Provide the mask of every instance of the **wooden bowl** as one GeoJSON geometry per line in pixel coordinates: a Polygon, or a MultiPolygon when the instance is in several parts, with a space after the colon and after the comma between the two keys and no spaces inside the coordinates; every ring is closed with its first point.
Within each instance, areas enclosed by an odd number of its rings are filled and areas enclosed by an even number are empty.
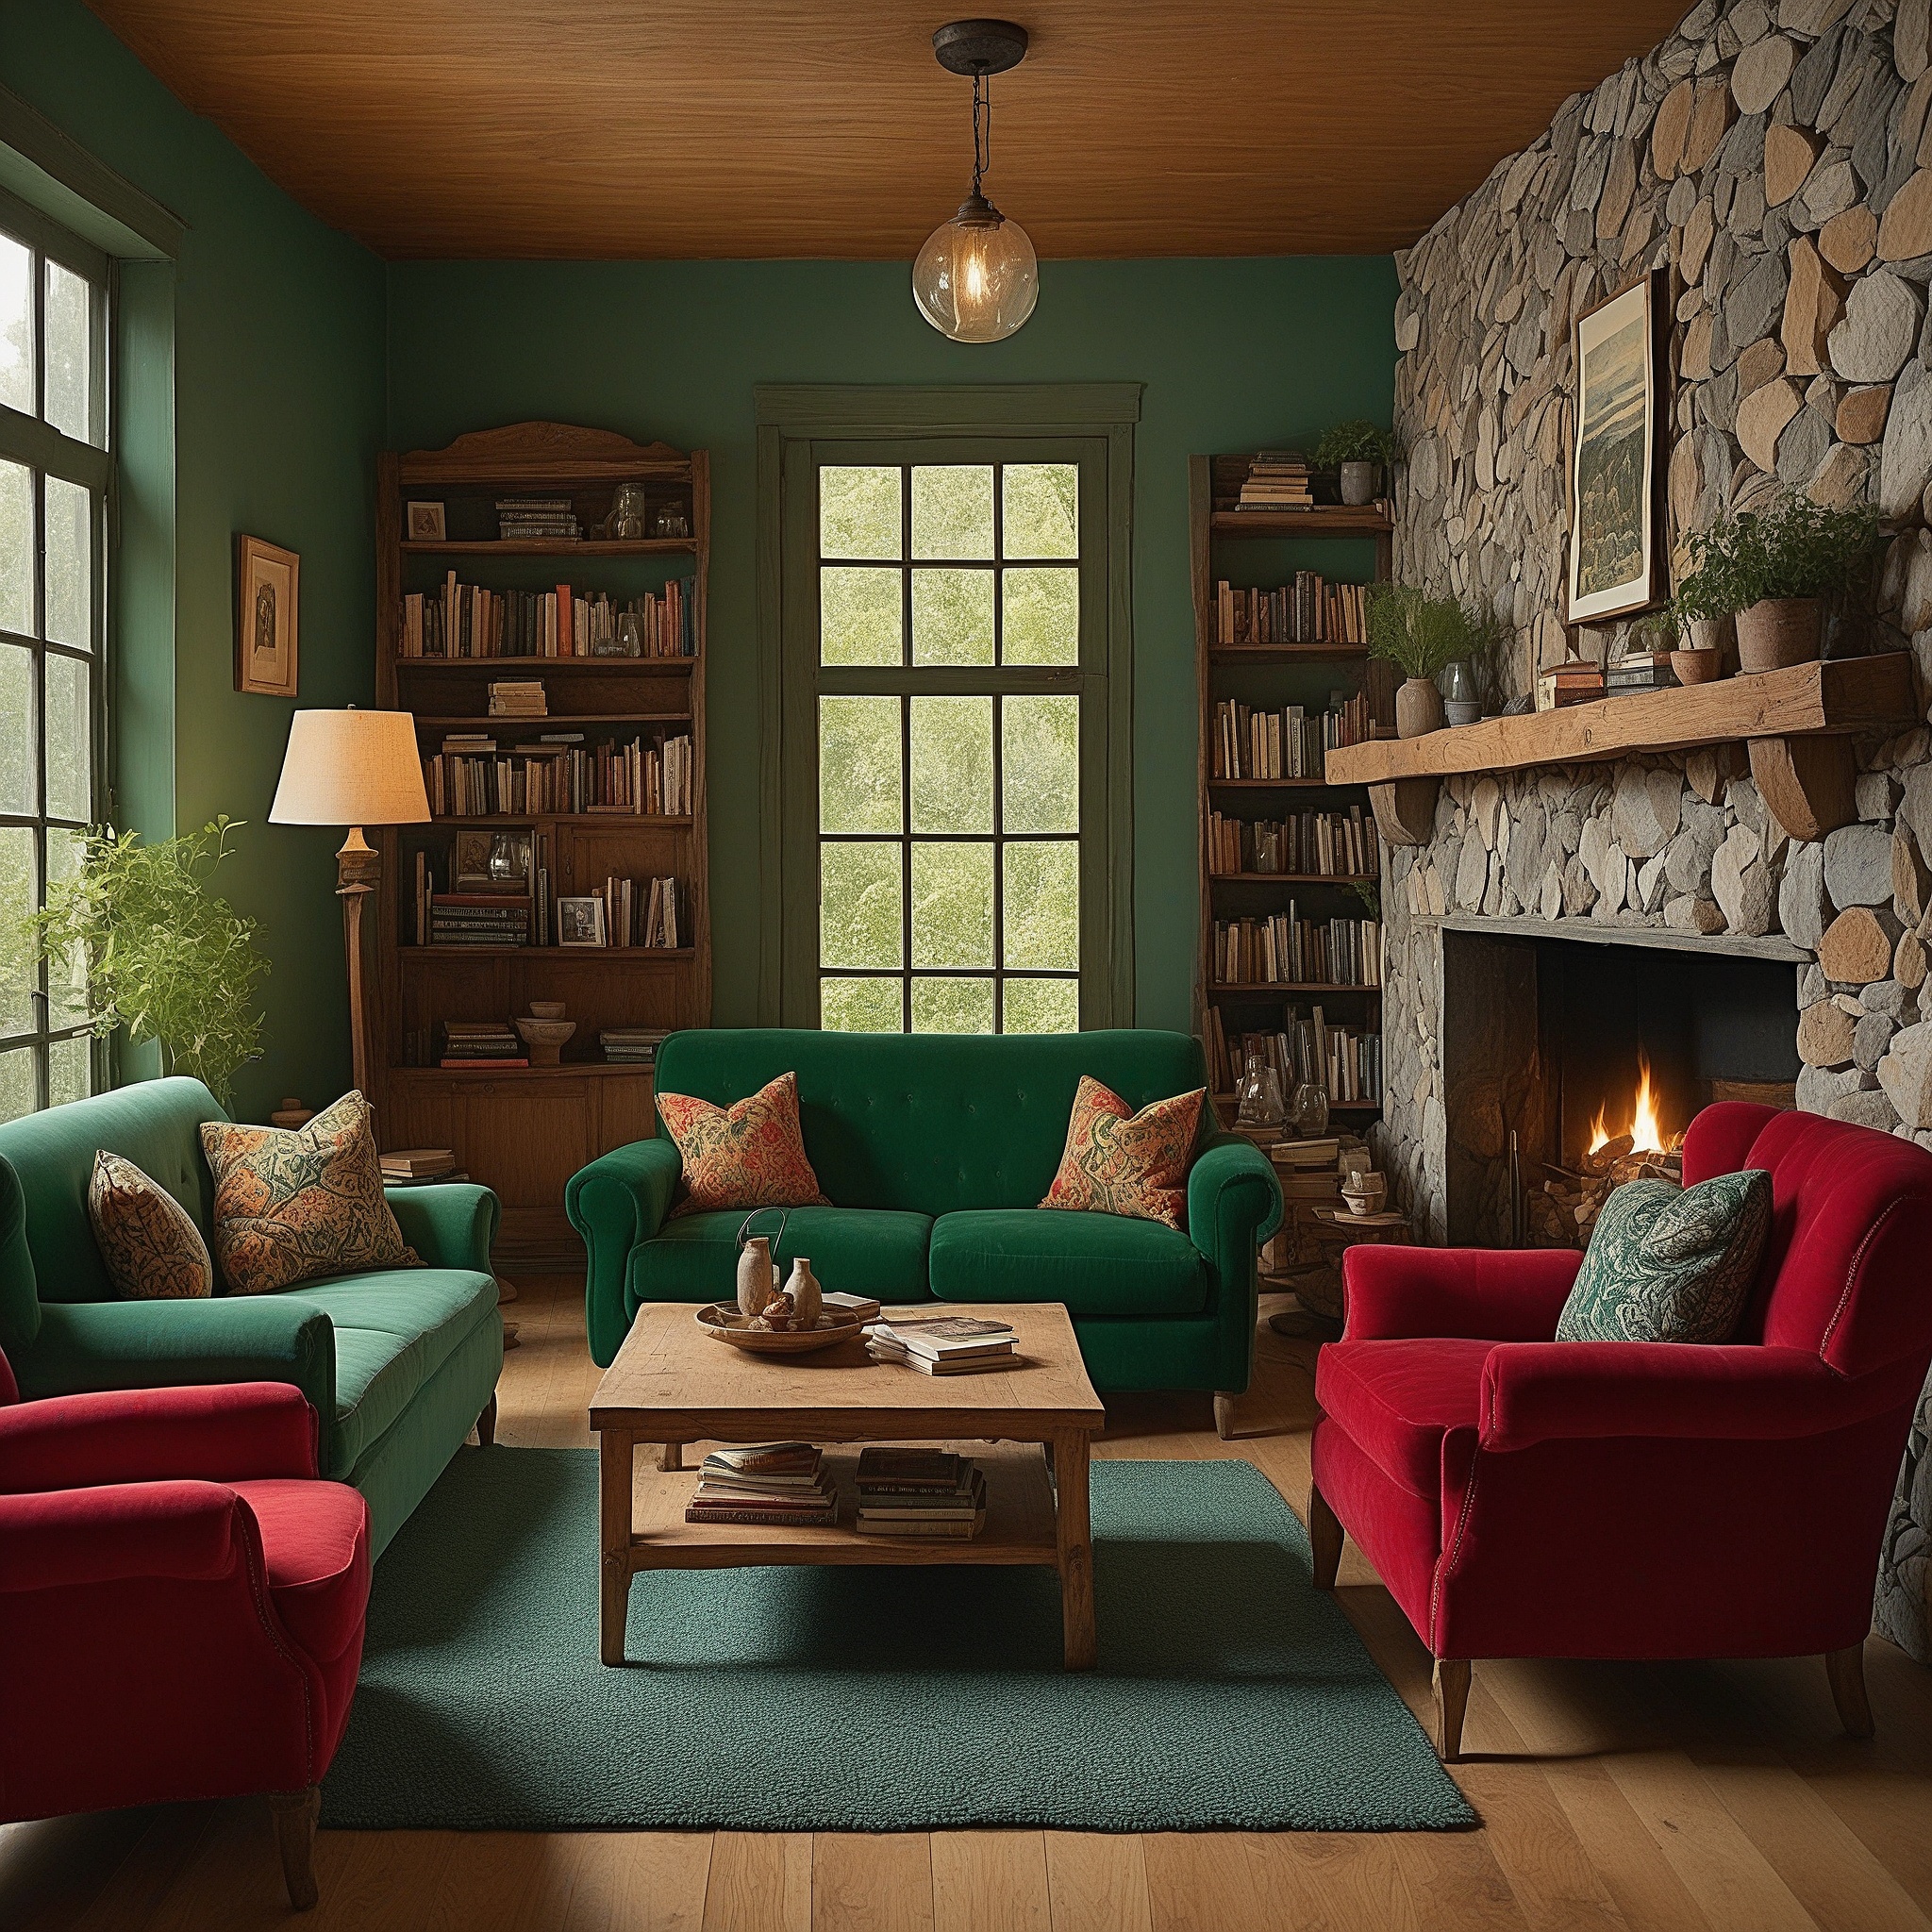
{"type": "Polygon", "coordinates": [[[1689,686],[1713,680],[1718,676],[1721,663],[1721,653],[1715,648],[1674,649],[1671,654],[1671,661],[1674,672],[1681,685],[1689,686]]]}
{"type": "Polygon", "coordinates": [[[802,1330],[774,1330],[753,1327],[752,1319],[741,1314],[733,1305],[712,1304],[696,1308],[694,1319],[709,1336],[753,1353],[774,1355],[794,1355],[817,1351],[859,1333],[864,1324],[857,1318],[829,1313],[822,1314],[816,1328],[802,1330]]]}
{"type": "Polygon", "coordinates": [[[566,1001],[531,1001],[529,1008],[530,1017],[538,1020],[554,1022],[563,1020],[566,1010],[566,1001]]]}

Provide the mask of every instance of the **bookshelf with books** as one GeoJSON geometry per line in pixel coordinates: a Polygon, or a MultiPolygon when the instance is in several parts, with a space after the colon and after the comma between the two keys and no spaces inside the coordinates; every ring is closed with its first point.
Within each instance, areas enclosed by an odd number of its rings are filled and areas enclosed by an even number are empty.
{"type": "Polygon", "coordinates": [[[1306,1078],[1326,1086],[1333,1112],[1358,1128],[1380,1109],[1380,843],[1365,787],[1327,784],[1324,753],[1393,733],[1393,680],[1366,649],[1366,585],[1390,575],[1392,530],[1387,504],[1341,507],[1325,479],[1292,450],[1191,458],[1191,549],[1200,720],[1198,795],[1201,875],[1197,1017],[1219,1117],[1232,1124],[1237,1083],[1250,1046],[1281,1074],[1286,1093],[1306,1078]]]}
{"type": "Polygon", "coordinates": [[[561,1208],[568,1176],[605,1150],[652,1134],[654,1044],[670,1029],[708,1024],[711,999],[706,828],[704,677],[709,529],[708,457],[591,427],[534,422],[461,436],[444,448],[378,458],[378,702],[413,713],[432,821],[387,831],[369,1038],[382,1042],[370,1074],[381,1146],[446,1146],[504,1205],[498,1254],[525,1261],[573,1257],[579,1248],[561,1208]],[[558,1006],[575,1029],[561,1046],[526,1050],[517,1021],[541,1022],[558,1006]]]}

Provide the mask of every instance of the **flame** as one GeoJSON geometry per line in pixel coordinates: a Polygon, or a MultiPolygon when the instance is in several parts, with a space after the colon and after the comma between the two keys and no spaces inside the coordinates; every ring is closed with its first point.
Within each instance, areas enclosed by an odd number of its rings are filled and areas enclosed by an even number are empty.
{"type": "MultiPolygon", "coordinates": [[[[1677,1137],[1666,1137],[1661,1126],[1657,1096],[1647,1058],[1639,1055],[1639,1075],[1628,1129],[1635,1152],[1665,1152],[1676,1144],[1677,1137]]],[[[1600,1108],[1591,1124],[1589,1153],[1595,1154],[1614,1137],[1607,1124],[1606,1110],[1600,1108]]]]}

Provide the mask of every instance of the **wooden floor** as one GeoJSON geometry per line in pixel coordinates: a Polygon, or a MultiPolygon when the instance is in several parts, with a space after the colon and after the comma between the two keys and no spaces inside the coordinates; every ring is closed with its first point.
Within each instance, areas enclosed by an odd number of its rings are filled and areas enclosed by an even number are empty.
{"type": "MultiPolygon", "coordinates": [[[[1878,1736],[1863,1745],[1840,1736],[1817,1660],[1705,1666],[1479,1664],[1457,1776],[1485,1823],[1477,1832],[1402,1835],[1179,1834],[1140,1838],[1010,1830],[881,1835],[322,1833],[316,1857],[323,1901],[306,1925],[378,1932],[434,1926],[453,1932],[645,1932],[643,1928],[1014,1932],[1223,1932],[1296,1926],[1392,1932],[1536,1932],[1560,1927],[1874,1932],[1932,1927],[1932,1676],[1875,1638],[1866,1658],[1878,1736]]],[[[241,1800],[0,1828],[0,1925],[11,1932],[258,1926],[289,1923],[264,1806],[241,1800]]],[[[1097,1454],[1146,1457],[1248,1457],[1302,1509],[1307,1496],[1313,1349],[1264,1330],[1241,1441],[1216,1441],[1206,1397],[1119,1401],[1097,1454]]],[[[521,1283],[522,1346],[507,1359],[498,1441],[511,1444],[588,1445],[584,1407],[597,1376],[584,1350],[578,1284],[552,1278],[521,1283]]],[[[1351,1545],[1338,1598],[1403,1697],[1422,1714],[1429,1693],[1425,1653],[1351,1545]]]]}

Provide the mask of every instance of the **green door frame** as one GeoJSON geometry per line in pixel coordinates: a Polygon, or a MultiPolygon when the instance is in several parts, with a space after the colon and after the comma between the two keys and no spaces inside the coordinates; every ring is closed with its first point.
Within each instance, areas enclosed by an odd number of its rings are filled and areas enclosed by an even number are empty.
{"type": "Polygon", "coordinates": [[[763,1025],[797,1021],[798,994],[787,997],[788,975],[799,977],[804,922],[788,908],[787,880],[812,843],[801,826],[816,824],[810,791],[814,751],[799,730],[787,734],[786,698],[795,680],[813,677],[810,645],[816,626],[796,617],[788,627],[785,590],[806,560],[787,556],[786,501],[832,449],[888,441],[962,445],[1017,439],[1078,444],[1084,479],[1101,475],[1098,530],[1106,546],[1104,608],[1083,618],[1080,671],[1043,675],[1041,689],[1089,689],[1104,680],[1104,751],[1091,764],[1082,749],[1082,948],[1097,938],[1108,950],[1103,969],[1083,974],[1082,1026],[1133,1024],[1132,585],[1133,446],[1142,385],[1122,383],[948,387],[758,386],[755,391],[758,448],[758,587],[760,774],[758,1018],[763,1025]]]}

